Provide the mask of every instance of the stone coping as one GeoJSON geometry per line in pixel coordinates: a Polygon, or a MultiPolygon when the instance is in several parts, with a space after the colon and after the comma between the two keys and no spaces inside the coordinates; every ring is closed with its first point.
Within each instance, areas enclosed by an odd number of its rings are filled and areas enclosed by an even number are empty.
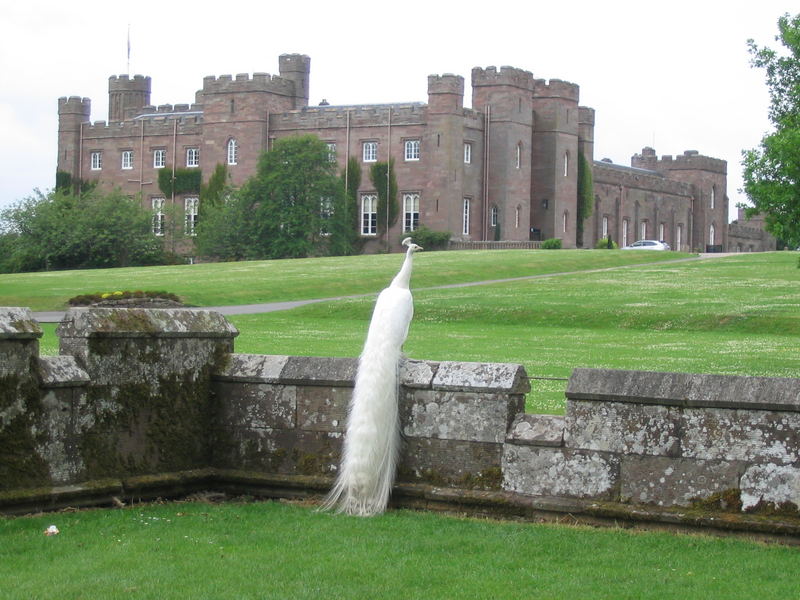
{"type": "MultiPolygon", "coordinates": [[[[214,375],[216,381],[249,383],[286,384],[353,387],[358,361],[353,358],[321,357],[306,357],[275,355],[231,354],[222,371],[214,375]]],[[[525,370],[521,365],[502,363],[482,363],[418,360],[404,359],[400,368],[400,384],[406,388],[429,389],[440,391],[460,391],[523,394],[531,390],[525,370]]]]}
{"type": "MultiPolygon", "coordinates": [[[[767,516],[753,514],[679,508],[670,509],[646,505],[626,504],[582,499],[523,495],[510,492],[447,488],[424,484],[399,482],[395,484],[390,507],[437,511],[504,519],[618,527],[629,526],[645,529],[665,529],[674,531],[736,534],[800,546],[800,519],[777,515],[767,516]]],[[[211,491],[262,498],[303,500],[318,503],[333,483],[332,479],[320,476],[284,475],[225,469],[206,468],[194,470],[91,481],[74,485],[0,492],[0,514],[11,515],[61,510],[69,507],[120,506],[125,503],[187,497],[197,493],[211,491]]]]}
{"type": "Polygon", "coordinates": [[[232,338],[238,335],[238,330],[219,313],[212,311],[198,311],[187,309],[94,308],[70,308],[57,328],[57,335],[62,338],[115,337],[151,337],[168,338],[185,337],[232,338]]]}
{"type": "Polygon", "coordinates": [[[570,377],[566,392],[567,400],[639,403],[692,408],[713,408],[800,412],[800,378],[781,378],[657,372],[576,368],[570,377]]]}
{"type": "Polygon", "coordinates": [[[28,308],[22,307],[0,307],[0,340],[5,339],[37,339],[42,337],[43,333],[39,324],[34,318],[32,313],[28,308]]]}

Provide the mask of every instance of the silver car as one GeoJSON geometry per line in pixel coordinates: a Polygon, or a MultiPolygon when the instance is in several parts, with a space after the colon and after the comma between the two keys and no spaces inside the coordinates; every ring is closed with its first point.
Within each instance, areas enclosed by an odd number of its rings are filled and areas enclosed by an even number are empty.
{"type": "Polygon", "coordinates": [[[622,250],[658,250],[663,251],[670,250],[669,244],[663,241],[653,240],[639,240],[630,245],[623,247],[622,250]]]}

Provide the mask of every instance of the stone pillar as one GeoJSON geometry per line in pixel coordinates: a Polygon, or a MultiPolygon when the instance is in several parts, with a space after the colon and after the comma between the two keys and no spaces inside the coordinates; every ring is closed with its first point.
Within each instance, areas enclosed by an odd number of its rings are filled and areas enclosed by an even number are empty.
{"type": "Polygon", "coordinates": [[[74,356],[78,366],[85,370],[91,380],[86,396],[85,411],[79,418],[82,425],[81,457],[85,465],[87,478],[116,477],[194,469],[208,465],[212,442],[211,429],[217,413],[210,382],[212,372],[220,370],[229,357],[237,330],[218,313],[183,309],[132,309],[94,308],[90,309],[70,309],[57,329],[62,354],[74,356]]]}

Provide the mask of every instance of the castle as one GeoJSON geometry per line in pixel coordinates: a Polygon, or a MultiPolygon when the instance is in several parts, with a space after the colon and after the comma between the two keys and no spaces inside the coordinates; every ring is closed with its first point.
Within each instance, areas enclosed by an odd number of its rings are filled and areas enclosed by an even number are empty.
{"type": "Polygon", "coordinates": [[[579,86],[565,81],[536,79],[530,72],[510,67],[473,68],[471,76],[472,108],[464,107],[464,77],[448,74],[428,76],[428,103],[333,106],[309,106],[310,58],[304,55],[287,54],[279,56],[279,75],[260,73],[205,77],[194,104],[150,106],[151,78],[138,75],[109,77],[109,120],[90,123],[91,101],[84,97],[59,98],[58,169],[79,181],[94,180],[140,198],[154,212],[153,232],[165,236],[168,208],[183,212],[185,233],[192,235],[197,219],[197,193],[164,197],[157,184],[159,169],[199,169],[205,182],[218,163],[226,164],[232,185],[240,185],[255,173],[258,157],[277,138],[312,133],[327,143],[333,159],[343,171],[350,156],[362,161],[359,232],[366,240],[365,251],[374,252],[420,226],[451,233],[454,240],[470,243],[500,240],[522,242],[560,237],[564,248],[589,247],[609,236],[621,246],[646,238],[665,240],[676,250],[723,250],[728,248],[727,162],[692,152],[659,158],[651,147],[633,156],[630,167],[593,159],[595,110],[579,105],[579,86]],[[400,217],[384,238],[377,224],[377,194],[367,174],[370,164],[394,158],[400,217]],[[593,176],[594,203],[591,215],[578,227],[579,163],[583,161],[593,176]]]}

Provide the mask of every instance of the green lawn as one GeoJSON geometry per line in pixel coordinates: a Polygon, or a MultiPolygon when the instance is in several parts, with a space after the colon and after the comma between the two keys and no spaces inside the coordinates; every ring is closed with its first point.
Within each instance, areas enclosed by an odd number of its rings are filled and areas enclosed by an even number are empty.
{"type": "Polygon", "coordinates": [[[762,599],[797,599],[798,549],[738,540],[622,530],[488,521],[396,510],[370,519],[318,513],[301,506],[267,502],[217,505],[186,503],[141,506],[116,510],[97,510],[0,520],[0,578],[4,600],[103,598],[174,599],[180,598],[247,599],[425,599],[516,599],[545,598],[685,600],[689,598],[762,599]],[[62,533],[48,538],[41,532],[54,523],[62,533]]]}
{"type": "MultiPolygon", "coordinates": [[[[199,306],[215,306],[330,297],[378,292],[387,285],[402,264],[403,256],[399,254],[186,265],[175,266],[11,274],[0,274],[0,306],[25,306],[35,311],[63,310],[70,297],[86,293],[126,290],[165,290],[179,295],[189,304],[199,306]]],[[[413,286],[419,288],[446,284],[525,276],[535,274],[574,271],[681,258],[691,256],[682,253],[586,251],[497,251],[428,252],[416,255],[413,286]]]]}

